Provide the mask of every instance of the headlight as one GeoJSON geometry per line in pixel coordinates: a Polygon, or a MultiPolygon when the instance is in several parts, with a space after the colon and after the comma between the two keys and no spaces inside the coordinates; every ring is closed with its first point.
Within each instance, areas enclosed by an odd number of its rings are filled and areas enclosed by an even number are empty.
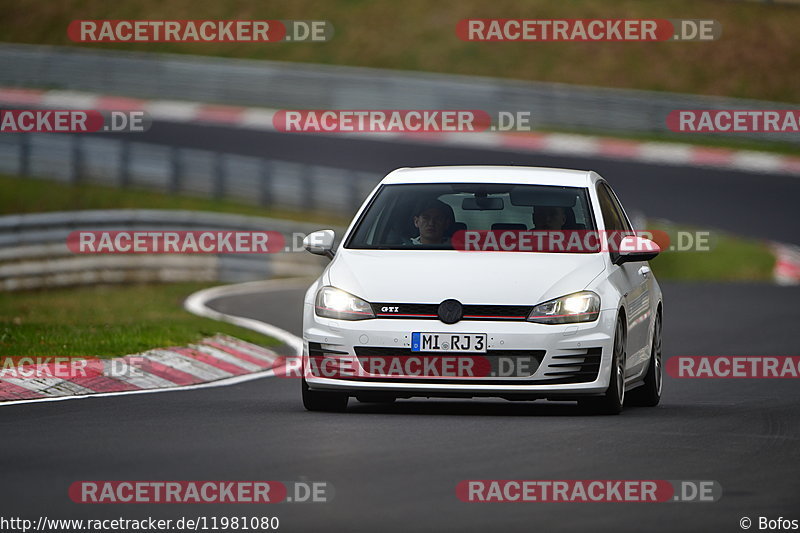
{"type": "Polygon", "coordinates": [[[345,320],[360,320],[374,318],[373,312],[369,303],[359,298],[339,289],[329,286],[321,288],[316,295],[315,304],[315,312],[317,316],[345,320]]]}
{"type": "Polygon", "coordinates": [[[563,324],[595,321],[598,317],[600,308],[600,298],[596,293],[589,291],[582,291],[545,302],[535,306],[528,317],[529,321],[546,324],[563,324]]]}

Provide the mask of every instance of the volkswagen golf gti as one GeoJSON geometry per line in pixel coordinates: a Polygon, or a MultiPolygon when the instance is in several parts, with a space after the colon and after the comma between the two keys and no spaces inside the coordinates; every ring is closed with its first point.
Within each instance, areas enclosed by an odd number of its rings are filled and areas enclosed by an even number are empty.
{"type": "Polygon", "coordinates": [[[331,229],[310,233],[303,242],[307,251],[332,259],[304,296],[301,396],[308,411],[344,411],[351,396],[362,402],[391,402],[401,398],[458,398],[497,397],[512,400],[577,401],[588,413],[619,414],[624,404],[648,406],[659,404],[662,386],[662,294],[647,262],[659,254],[659,246],[634,228],[613,190],[601,176],[592,171],[510,166],[445,166],[397,169],[386,176],[371,193],[340,240],[331,229]]]}

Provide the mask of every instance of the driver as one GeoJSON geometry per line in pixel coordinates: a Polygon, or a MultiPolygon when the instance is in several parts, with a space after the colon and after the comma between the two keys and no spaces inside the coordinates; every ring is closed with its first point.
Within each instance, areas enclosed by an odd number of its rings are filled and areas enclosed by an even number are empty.
{"type": "Polygon", "coordinates": [[[532,217],[535,230],[563,230],[566,222],[566,208],[557,206],[534,206],[532,217]]]}
{"type": "Polygon", "coordinates": [[[411,238],[411,243],[415,245],[438,245],[449,244],[449,236],[446,231],[454,224],[454,215],[451,207],[445,203],[437,199],[430,199],[418,205],[413,218],[414,226],[419,230],[419,236],[411,238]]]}

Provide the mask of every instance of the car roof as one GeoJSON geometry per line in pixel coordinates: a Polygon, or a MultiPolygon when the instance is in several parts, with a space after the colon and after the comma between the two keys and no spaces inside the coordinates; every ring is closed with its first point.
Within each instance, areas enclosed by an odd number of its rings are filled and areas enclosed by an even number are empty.
{"type": "Polygon", "coordinates": [[[515,166],[490,166],[441,166],[406,168],[402,168],[392,171],[382,180],[381,184],[440,183],[513,183],[537,185],[548,185],[582,187],[588,187],[600,177],[592,171],[555,168],[515,166]]]}

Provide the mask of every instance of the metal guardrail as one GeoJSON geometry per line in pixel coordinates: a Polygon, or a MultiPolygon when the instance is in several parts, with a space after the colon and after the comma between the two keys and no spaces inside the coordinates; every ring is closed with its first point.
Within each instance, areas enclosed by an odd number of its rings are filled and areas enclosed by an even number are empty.
{"type": "Polygon", "coordinates": [[[301,210],[313,210],[351,216],[382,177],[375,174],[338,168],[231,154],[106,138],[63,134],[0,134],[0,173],[50,179],[71,183],[88,182],[118,187],[138,187],[176,194],[198,195],[218,199],[227,198],[244,203],[301,210]]]}
{"type": "Polygon", "coordinates": [[[78,230],[111,231],[151,231],[168,229],[172,231],[217,230],[279,231],[288,242],[298,233],[307,233],[321,228],[317,225],[276,219],[197,211],[120,209],[116,210],[92,210],[0,216],[0,291],[87,284],[141,281],[220,281],[227,282],[260,280],[281,276],[317,276],[328,260],[303,252],[287,252],[268,254],[173,254],[77,255],[68,249],[66,239],[70,232],[78,230]]]}
{"type": "MultiPolygon", "coordinates": [[[[535,128],[543,128],[625,133],[656,133],[681,137],[666,128],[665,120],[669,112],[678,109],[785,109],[796,107],[785,103],[648,91],[610,89],[551,83],[513,81],[488,78],[269,61],[243,60],[171,54],[155,54],[35,45],[1,44],[0,49],[0,85],[76,90],[143,98],[174,99],[234,105],[280,108],[399,109],[481,109],[493,115],[500,111],[530,111],[535,128]]],[[[729,133],[723,135],[798,142],[797,138],[773,133],[729,133]]]]}

